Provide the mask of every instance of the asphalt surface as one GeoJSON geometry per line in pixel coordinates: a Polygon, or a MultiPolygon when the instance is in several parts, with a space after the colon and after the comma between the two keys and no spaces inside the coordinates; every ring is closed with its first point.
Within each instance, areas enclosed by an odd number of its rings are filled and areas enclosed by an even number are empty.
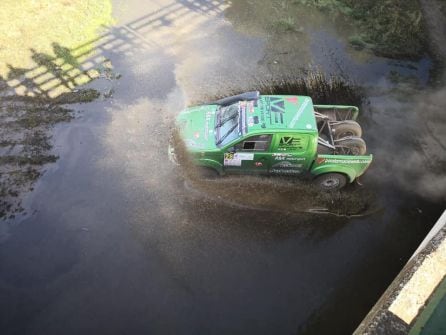
{"type": "MultiPolygon", "coordinates": [[[[2,334],[295,334],[346,334],[352,332],[411,255],[443,210],[438,201],[427,200],[388,179],[378,178],[384,168],[377,168],[363,184],[377,194],[378,210],[373,214],[357,219],[232,207],[221,201],[191,193],[167,158],[167,141],[175,114],[189,103],[230,90],[248,88],[253,80],[276,71],[265,59],[273,59],[266,37],[241,31],[225,14],[226,5],[221,1],[167,1],[147,2],[133,1],[115,1],[116,26],[108,35],[121,46],[105,46],[98,52],[111,59],[115,71],[123,75],[114,85],[113,97],[80,106],[81,117],[67,125],[57,126],[54,134],[55,150],[61,158],[45,174],[24,201],[29,214],[22,219],[3,223],[0,251],[0,328],[2,334]]],[[[308,48],[323,68],[329,68],[337,57],[352,66],[350,74],[359,73],[357,79],[374,78],[368,83],[389,87],[384,75],[395,68],[414,72],[424,85],[428,79],[429,61],[423,60],[412,70],[382,59],[355,63],[345,51],[345,46],[328,27],[310,33],[308,48]],[[322,56],[330,41],[336,51],[332,58],[322,56]]],[[[378,142],[387,129],[371,116],[364,130],[370,134],[369,150],[386,162],[387,155],[398,150],[378,142]]],[[[395,107],[393,97],[376,95],[370,98],[372,105],[395,107]]],[[[246,197],[258,197],[256,192],[247,192],[246,197]]],[[[259,188],[258,193],[267,193],[268,189],[259,188]]],[[[103,82],[91,86],[109,85],[103,82]]]]}

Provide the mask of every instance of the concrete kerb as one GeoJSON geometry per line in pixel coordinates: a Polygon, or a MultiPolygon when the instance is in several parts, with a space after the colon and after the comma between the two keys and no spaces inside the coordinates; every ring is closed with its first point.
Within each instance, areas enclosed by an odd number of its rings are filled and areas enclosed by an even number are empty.
{"type": "Polygon", "coordinates": [[[354,333],[354,335],[375,334],[408,334],[425,308],[429,303],[431,297],[446,275],[446,210],[399,274],[372,309],[354,333]]]}

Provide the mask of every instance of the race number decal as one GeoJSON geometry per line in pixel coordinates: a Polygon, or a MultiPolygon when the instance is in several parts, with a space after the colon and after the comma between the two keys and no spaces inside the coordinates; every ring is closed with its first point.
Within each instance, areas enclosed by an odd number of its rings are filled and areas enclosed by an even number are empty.
{"type": "Polygon", "coordinates": [[[224,166],[235,166],[239,167],[242,165],[242,161],[245,160],[253,160],[254,158],[254,154],[250,153],[225,153],[224,156],[224,166]]]}

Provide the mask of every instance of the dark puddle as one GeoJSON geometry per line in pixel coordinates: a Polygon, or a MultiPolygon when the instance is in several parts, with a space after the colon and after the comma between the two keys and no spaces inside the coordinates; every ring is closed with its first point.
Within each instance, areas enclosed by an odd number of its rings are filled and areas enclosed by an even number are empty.
{"type": "Polygon", "coordinates": [[[189,196],[213,201],[222,205],[237,208],[271,212],[278,212],[286,214],[298,213],[327,214],[337,216],[353,217],[369,215],[375,213],[378,209],[374,200],[374,194],[362,187],[354,185],[341,192],[328,193],[318,192],[311,184],[295,180],[287,180],[282,178],[248,177],[227,177],[216,180],[208,180],[188,179],[184,185],[189,196]]]}
{"type": "MultiPolygon", "coordinates": [[[[11,67],[10,72],[6,79],[0,78],[0,150],[0,219],[14,219],[19,213],[26,214],[22,204],[22,198],[27,192],[32,191],[35,183],[43,173],[46,165],[57,161],[58,156],[53,153],[51,129],[57,124],[69,122],[78,116],[83,104],[89,103],[101,97],[106,98],[112,96],[112,89],[104,87],[110,86],[109,82],[120,78],[113,72],[111,64],[108,59],[104,66],[95,70],[107,79],[107,84],[101,84],[99,79],[95,84],[96,88],[90,87],[76,88],[74,84],[63,88],[69,90],[52,97],[33,82],[34,89],[18,94],[14,92],[16,88],[22,86],[29,88],[30,84],[29,74],[36,69],[15,69],[11,67]],[[10,85],[13,81],[16,85],[10,85]]],[[[74,77],[70,80],[75,83],[74,77]]]]}

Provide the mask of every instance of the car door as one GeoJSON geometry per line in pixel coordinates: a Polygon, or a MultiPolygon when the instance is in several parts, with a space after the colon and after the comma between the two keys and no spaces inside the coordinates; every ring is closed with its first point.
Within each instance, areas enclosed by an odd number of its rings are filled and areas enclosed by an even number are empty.
{"type": "Polygon", "coordinates": [[[271,152],[271,164],[269,172],[272,174],[289,175],[298,175],[308,170],[309,165],[312,161],[309,158],[308,148],[311,140],[311,136],[307,134],[291,133],[281,133],[276,135],[275,134],[271,152]]]}
{"type": "Polygon", "coordinates": [[[271,158],[271,153],[270,151],[272,136],[271,134],[264,134],[260,135],[255,135],[247,138],[239,142],[227,149],[224,155],[224,171],[230,173],[238,173],[257,174],[268,173],[269,166],[269,162],[271,158]]]}

